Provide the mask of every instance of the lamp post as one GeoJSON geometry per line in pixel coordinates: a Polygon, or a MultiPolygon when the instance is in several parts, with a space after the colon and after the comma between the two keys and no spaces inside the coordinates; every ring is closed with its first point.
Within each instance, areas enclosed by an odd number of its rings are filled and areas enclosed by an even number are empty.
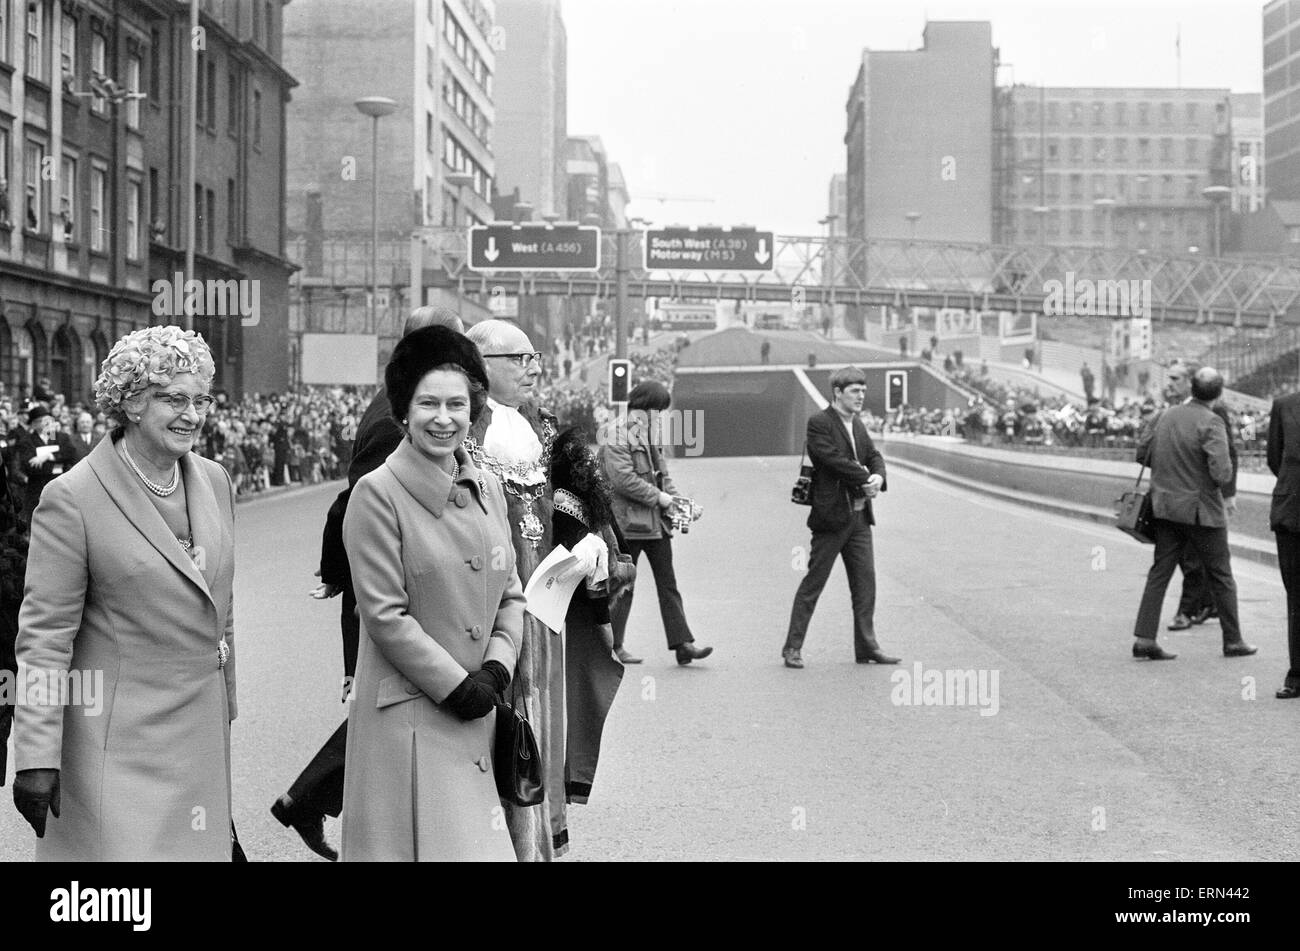
{"type": "Polygon", "coordinates": [[[905,219],[909,222],[911,227],[910,240],[914,242],[916,238],[916,226],[917,222],[921,217],[921,213],[917,211],[910,211],[904,214],[905,219]]]}
{"type": "MultiPolygon", "coordinates": [[[[188,57],[188,74],[187,107],[185,125],[187,131],[186,140],[188,144],[186,182],[184,199],[189,209],[186,225],[185,280],[195,279],[196,218],[198,214],[197,199],[195,192],[198,141],[197,132],[198,45],[193,39],[199,35],[199,0],[190,0],[190,38],[188,57]]],[[[184,307],[184,329],[193,330],[193,313],[187,303],[184,307]]]]}
{"type": "Polygon", "coordinates": [[[1202,189],[1202,195],[1213,204],[1213,251],[1216,259],[1221,256],[1221,209],[1224,202],[1231,194],[1231,188],[1223,185],[1212,185],[1202,189]]]}
{"type": "Polygon", "coordinates": [[[355,100],[354,105],[362,114],[372,118],[372,185],[371,208],[372,226],[371,273],[370,332],[377,333],[378,288],[379,284],[378,267],[378,135],[379,119],[396,111],[398,105],[394,100],[383,97],[365,97],[355,100]]]}

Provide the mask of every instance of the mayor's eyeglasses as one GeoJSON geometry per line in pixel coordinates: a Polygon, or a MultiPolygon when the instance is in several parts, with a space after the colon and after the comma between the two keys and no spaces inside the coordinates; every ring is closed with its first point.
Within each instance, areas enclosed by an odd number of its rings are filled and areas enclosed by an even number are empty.
{"type": "Polygon", "coordinates": [[[509,359],[517,365],[522,367],[530,363],[540,363],[542,356],[540,352],[534,351],[532,352],[527,352],[496,354],[485,354],[485,358],[504,358],[509,359]]]}

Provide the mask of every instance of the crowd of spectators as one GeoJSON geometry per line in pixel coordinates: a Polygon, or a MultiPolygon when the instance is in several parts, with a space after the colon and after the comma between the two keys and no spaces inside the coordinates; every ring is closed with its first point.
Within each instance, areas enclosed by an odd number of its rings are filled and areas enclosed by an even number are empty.
{"type": "MultiPolygon", "coordinates": [[[[217,402],[207,416],[194,448],[198,453],[221,463],[229,472],[239,495],[249,495],[277,486],[301,483],[311,484],[345,475],[357,426],[375,388],[304,387],[284,394],[254,395],[235,403],[223,391],[214,392],[217,402]]],[[[25,479],[14,453],[18,442],[25,435],[29,411],[38,405],[47,409],[61,431],[71,437],[79,431],[90,432],[96,444],[108,430],[107,419],[91,404],[78,400],[69,402],[62,394],[50,393],[46,379],[33,388],[33,400],[25,404],[10,397],[0,383],[0,454],[13,485],[22,485],[25,479]]]]}

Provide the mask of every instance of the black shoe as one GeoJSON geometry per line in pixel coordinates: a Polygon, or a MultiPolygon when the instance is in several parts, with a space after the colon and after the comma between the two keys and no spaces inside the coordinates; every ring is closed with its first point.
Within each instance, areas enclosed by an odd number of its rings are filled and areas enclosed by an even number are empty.
{"type": "Polygon", "coordinates": [[[1177,655],[1163,650],[1155,641],[1145,642],[1138,638],[1133,645],[1132,652],[1134,658],[1154,660],[1174,660],[1177,655]]]}
{"type": "Polygon", "coordinates": [[[1295,699],[1300,698],[1300,686],[1287,684],[1283,684],[1285,685],[1277,691],[1275,695],[1276,699],[1295,699]]]}
{"type": "Polygon", "coordinates": [[[614,652],[620,662],[626,665],[641,664],[643,659],[633,656],[624,647],[618,647],[614,652]]]}
{"type": "Polygon", "coordinates": [[[690,664],[692,660],[703,659],[709,656],[713,651],[713,647],[706,647],[702,648],[698,647],[692,642],[687,642],[675,648],[677,663],[684,666],[690,664]]]}
{"type": "Polygon", "coordinates": [[[293,828],[300,836],[311,851],[333,862],[338,860],[338,853],[325,839],[323,826],[324,816],[320,813],[305,814],[306,810],[295,808],[287,796],[279,797],[271,808],[272,814],[282,825],[293,828]]]}
{"type": "Polygon", "coordinates": [[[782,654],[785,666],[794,669],[803,669],[804,665],[799,648],[788,648],[783,650],[782,654]]]}
{"type": "Polygon", "coordinates": [[[1192,627],[1194,623],[1201,623],[1181,613],[1177,613],[1172,622],[1167,628],[1169,631],[1177,631],[1186,630],[1192,627]]]}
{"type": "Polygon", "coordinates": [[[900,663],[901,658],[893,657],[884,654],[883,651],[877,650],[862,657],[856,658],[856,663],[865,664],[874,662],[878,664],[889,665],[900,663]]]}
{"type": "Polygon", "coordinates": [[[1224,644],[1223,653],[1225,657],[1241,657],[1253,655],[1257,652],[1258,648],[1243,641],[1239,641],[1234,643],[1224,644]]]}

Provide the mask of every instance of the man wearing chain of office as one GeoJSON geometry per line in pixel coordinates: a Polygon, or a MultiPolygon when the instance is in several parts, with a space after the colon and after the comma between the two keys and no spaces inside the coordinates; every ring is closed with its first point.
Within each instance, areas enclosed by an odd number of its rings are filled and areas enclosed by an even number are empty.
{"type": "MultiPolygon", "coordinates": [[[[557,434],[557,417],[535,403],[535,387],[541,373],[540,358],[527,335],[511,322],[493,319],[474,324],[466,333],[483,355],[489,380],[488,404],[463,443],[478,467],[490,469],[501,481],[508,502],[508,516],[520,580],[524,585],[553,547],[551,536],[552,501],[547,476],[550,451],[557,434]]],[[[527,613],[516,674],[526,699],[529,716],[541,753],[546,800],[540,807],[518,807],[502,801],[517,856],[521,861],[547,861],[567,851],[566,786],[566,679],[563,637],[527,613]]],[[[572,548],[580,561],[575,571],[593,572],[599,562],[608,558],[604,540],[591,534],[572,548]]],[[[567,709],[568,729],[603,729],[604,711],[575,710],[567,709]]],[[[590,676],[608,676],[608,672],[591,671],[590,676]]]]}

